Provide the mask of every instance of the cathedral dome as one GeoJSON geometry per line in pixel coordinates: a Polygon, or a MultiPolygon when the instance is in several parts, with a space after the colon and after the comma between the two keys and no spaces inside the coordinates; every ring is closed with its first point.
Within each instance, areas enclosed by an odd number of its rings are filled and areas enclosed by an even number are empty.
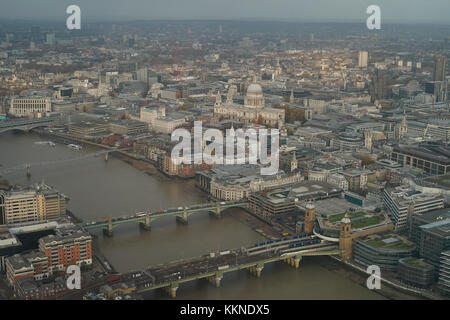
{"type": "Polygon", "coordinates": [[[263,92],[263,91],[260,85],[256,83],[252,83],[248,88],[247,90],[247,94],[251,93],[254,94],[262,94],[263,92]]]}
{"type": "Polygon", "coordinates": [[[245,103],[246,107],[253,108],[263,108],[264,106],[264,98],[263,91],[260,85],[256,83],[251,83],[247,89],[247,93],[244,100],[244,105],[245,103]]]}

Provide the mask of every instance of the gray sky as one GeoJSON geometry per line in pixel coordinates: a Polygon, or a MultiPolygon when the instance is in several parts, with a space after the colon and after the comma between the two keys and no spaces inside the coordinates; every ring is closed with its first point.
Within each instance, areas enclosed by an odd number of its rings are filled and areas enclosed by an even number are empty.
{"type": "Polygon", "coordinates": [[[380,6],[382,22],[393,23],[441,23],[450,24],[450,0],[0,0],[0,18],[18,19],[55,20],[65,21],[66,17],[65,10],[68,5],[75,4],[80,6],[83,20],[119,20],[152,19],[267,19],[277,20],[284,19],[299,21],[363,21],[367,19],[366,9],[369,5],[376,4],[380,6]]]}

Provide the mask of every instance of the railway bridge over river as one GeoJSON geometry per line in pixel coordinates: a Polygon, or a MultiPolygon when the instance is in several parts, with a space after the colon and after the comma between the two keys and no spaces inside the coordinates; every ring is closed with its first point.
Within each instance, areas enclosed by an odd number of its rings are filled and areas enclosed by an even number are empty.
{"type": "Polygon", "coordinates": [[[146,270],[129,272],[120,276],[120,282],[131,285],[134,292],[140,293],[161,288],[167,292],[174,299],[180,284],[201,279],[206,279],[215,286],[219,288],[225,273],[241,270],[247,270],[256,277],[260,277],[265,265],[279,261],[287,263],[293,267],[299,268],[303,256],[314,256],[337,255],[341,253],[338,244],[325,241],[312,234],[300,234],[298,235],[260,242],[251,247],[212,253],[195,258],[176,261],[147,268],[146,270]]]}

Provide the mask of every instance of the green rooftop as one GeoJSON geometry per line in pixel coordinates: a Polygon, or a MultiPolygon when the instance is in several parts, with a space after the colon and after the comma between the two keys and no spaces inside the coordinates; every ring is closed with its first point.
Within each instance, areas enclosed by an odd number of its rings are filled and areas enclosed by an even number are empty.
{"type": "MultiPolygon", "coordinates": [[[[343,217],[344,219],[345,213],[339,213],[341,214],[336,214],[328,217],[328,220],[330,223],[334,223],[339,221],[342,220],[343,217]]],[[[363,216],[367,214],[366,212],[361,211],[359,212],[350,212],[348,213],[351,218],[362,216],[363,216]]]]}
{"type": "Polygon", "coordinates": [[[397,235],[397,234],[390,233],[383,236],[377,235],[372,235],[362,240],[368,245],[382,249],[399,250],[411,250],[415,248],[414,244],[408,240],[397,235]]]}
{"type": "Polygon", "coordinates": [[[379,224],[380,223],[385,219],[383,216],[377,215],[378,216],[374,216],[365,218],[352,222],[351,227],[355,229],[362,228],[370,226],[379,224]]]}
{"type": "Polygon", "coordinates": [[[414,258],[410,257],[412,258],[407,258],[402,260],[402,262],[411,266],[419,268],[428,268],[432,267],[431,265],[425,262],[421,259],[414,258]]]}

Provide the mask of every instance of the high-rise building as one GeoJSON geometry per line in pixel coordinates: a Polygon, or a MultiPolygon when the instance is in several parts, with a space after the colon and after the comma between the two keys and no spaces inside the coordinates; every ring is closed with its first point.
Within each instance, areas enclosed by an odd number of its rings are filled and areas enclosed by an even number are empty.
{"type": "Polygon", "coordinates": [[[445,102],[447,98],[447,82],[445,81],[433,81],[429,82],[425,82],[425,93],[432,94],[434,97],[436,103],[443,102],[445,102]]]}
{"type": "Polygon", "coordinates": [[[358,66],[361,68],[367,68],[368,64],[368,52],[366,51],[359,51],[358,62],[358,66]]]}
{"type": "Polygon", "coordinates": [[[433,81],[444,81],[446,76],[447,61],[447,57],[444,55],[440,54],[436,54],[434,57],[434,61],[435,63],[433,73],[433,81]]]}
{"type": "Polygon", "coordinates": [[[52,46],[54,46],[56,44],[56,40],[55,35],[54,33],[48,33],[50,34],[46,34],[46,44],[52,46]]]}
{"type": "Polygon", "coordinates": [[[373,98],[378,99],[384,99],[388,98],[391,94],[388,84],[390,79],[389,75],[387,71],[382,69],[377,69],[371,80],[370,91],[373,98]]]}

